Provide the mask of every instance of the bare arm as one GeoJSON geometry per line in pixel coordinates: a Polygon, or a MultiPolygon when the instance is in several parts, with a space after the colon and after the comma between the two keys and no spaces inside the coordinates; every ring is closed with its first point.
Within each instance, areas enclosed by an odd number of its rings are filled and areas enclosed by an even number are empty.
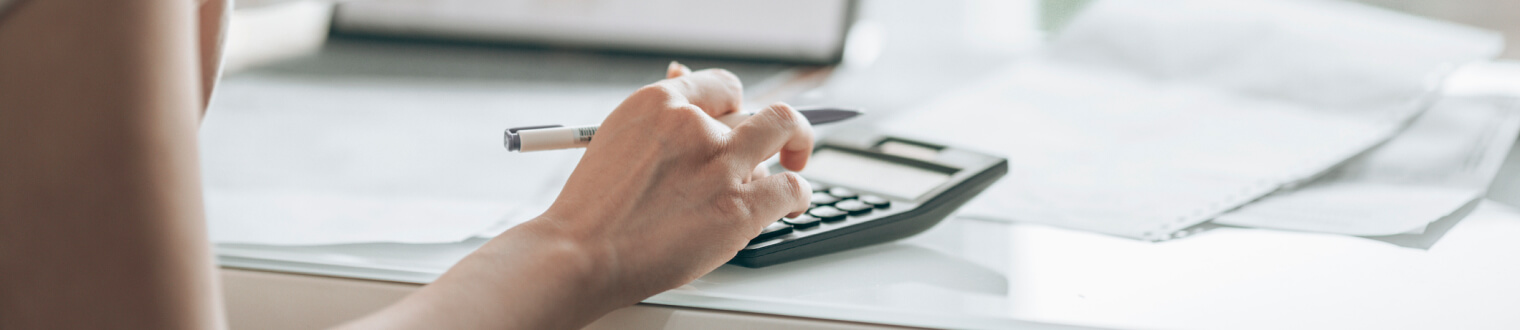
{"type": "Polygon", "coordinates": [[[16,4],[0,23],[0,316],[0,328],[222,328],[220,301],[202,218],[196,149],[196,133],[202,90],[196,50],[195,3],[183,0],[107,1],[69,0],[29,0],[16,4]]]}
{"type": "Polygon", "coordinates": [[[807,208],[810,186],[793,173],[769,175],[755,166],[780,151],[782,165],[799,171],[806,163],[813,141],[811,128],[798,112],[783,104],[769,106],[731,131],[713,118],[738,110],[741,98],[738,80],[723,70],[709,70],[695,73],[673,64],[667,79],[636,91],[606,119],[554,205],[540,217],[516,227],[487,243],[432,283],[397,304],[349,326],[357,328],[406,328],[561,329],[582,327],[606,313],[692,281],[728,261],[767,225],[786,215],[799,213],[807,208]]]}
{"type": "MultiPolygon", "coordinates": [[[[198,118],[215,78],[213,53],[204,18],[223,15],[225,8],[203,10],[184,0],[106,1],[32,0],[14,9],[0,25],[0,317],[0,328],[218,328],[224,326],[200,199],[195,141],[198,118]]],[[[582,326],[607,312],[688,282],[724,263],[768,222],[806,208],[809,188],[793,174],[769,175],[754,166],[779,150],[787,168],[801,169],[812,143],[811,129],[791,107],[775,105],[731,131],[711,118],[739,110],[739,81],[724,71],[692,72],[673,65],[668,79],[635,92],[608,119],[577,170],[550,212],[493,240],[435,282],[407,299],[353,325],[432,328],[566,328],[582,326]]]]}

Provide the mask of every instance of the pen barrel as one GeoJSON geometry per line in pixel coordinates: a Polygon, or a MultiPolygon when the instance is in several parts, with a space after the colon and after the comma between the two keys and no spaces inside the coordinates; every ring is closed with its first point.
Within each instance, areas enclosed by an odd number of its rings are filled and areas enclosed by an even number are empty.
{"type": "Polygon", "coordinates": [[[519,143],[519,151],[524,152],[561,149],[582,148],[589,144],[598,129],[598,125],[589,125],[587,126],[563,127],[542,129],[524,130],[516,132],[519,143]]]}
{"type": "MultiPolygon", "coordinates": [[[[515,139],[515,151],[524,152],[579,148],[584,148],[589,144],[600,125],[586,125],[588,126],[539,128],[516,131],[509,139],[515,139]]],[[[734,113],[716,119],[731,128],[753,115],[748,113],[734,113]]]]}
{"type": "MultiPolygon", "coordinates": [[[[599,126],[593,125],[570,127],[562,127],[557,125],[512,128],[506,131],[504,144],[509,151],[525,152],[577,148],[584,148],[590,143],[599,126]]],[[[832,108],[799,108],[798,111],[811,123],[815,125],[839,121],[854,117],[861,113],[857,110],[832,108]]],[[[736,127],[746,120],[754,115],[754,113],[742,112],[735,112],[715,119],[728,127],[736,127]]]]}

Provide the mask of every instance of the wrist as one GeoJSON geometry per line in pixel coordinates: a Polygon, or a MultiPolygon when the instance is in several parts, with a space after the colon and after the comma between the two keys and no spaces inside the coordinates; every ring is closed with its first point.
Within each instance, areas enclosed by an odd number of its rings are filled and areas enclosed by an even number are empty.
{"type": "Polygon", "coordinates": [[[574,230],[555,218],[542,215],[533,220],[520,224],[492,242],[502,241],[508,247],[501,250],[511,253],[526,253],[534,260],[525,260],[526,265],[534,265],[526,271],[543,273],[543,277],[556,278],[556,282],[566,286],[564,292],[580,297],[589,297],[593,300],[605,301],[617,286],[614,274],[615,264],[612,249],[606,242],[586,233],[574,230]],[[510,240],[520,240],[522,244],[513,244],[510,240]],[[510,251],[516,249],[529,251],[510,251]]]}
{"type": "Polygon", "coordinates": [[[489,278],[470,279],[469,283],[476,285],[484,280],[494,282],[495,297],[499,297],[499,306],[509,306],[512,310],[525,312],[518,317],[544,319],[539,322],[530,322],[529,328],[578,328],[613,310],[638,301],[623,299],[617,293],[610,248],[587,233],[577,231],[554,218],[541,216],[517,226],[490,241],[466,259],[475,272],[489,278]]]}
{"type": "Polygon", "coordinates": [[[613,310],[635,302],[608,298],[617,296],[602,249],[571,233],[549,219],[543,217],[519,225],[493,239],[462,260],[438,279],[395,306],[388,312],[395,324],[430,325],[442,328],[475,327],[518,329],[578,328],[613,310]]]}

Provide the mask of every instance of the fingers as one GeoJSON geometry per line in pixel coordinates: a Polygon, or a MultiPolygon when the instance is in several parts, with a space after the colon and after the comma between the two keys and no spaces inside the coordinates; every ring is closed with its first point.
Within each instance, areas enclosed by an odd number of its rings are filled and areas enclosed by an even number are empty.
{"type": "Polygon", "coordinates": [[[763,161],[779,151],[781,155],[780,163],[786,168],[793,171],[802,171],[812,151],[814,138],[812,128],[803,115],[784,103],[777,103],[759,111],[754,115],[734,128],[730,134],[730,144],[736,153],[749,167],[763,161]]]}
{"type": "Polygon", "coordinates": [[[751,182],[760,180],[770,175],[769,170],[765,166],[761,165],[762,166],[756,166],[750,174],[749,179],[745,182],[751,182]]]}
{"type": "Polygon", "coordinates": [[[719,69],[710,69],[693,72],[679,63],[673,62],[667,70],[667,79],[656,84],[662,84],[683,97],[686,101],[700,108],[709,115],[715,118],[739,111],[743,100],[742,85],[737,76],[725,70],[719,69]]]}
{"type": "Polygon", "coordinates": [[[680,78],[678,77],[693,73],[690,69],[684,65],[679,63],[676,61],[672,61],[669,65],[667,69],[667,79],[680,78]]]}
{"type": "Polygon", "coordinates": [[[751,202],[763,212],[757,212],[766,216],[756,219],[758,226],[768,225],[783,216],[788,217],[795,217],[806,211],[810,204],[811,185],[795,173],[787,172],[767,176],[751,183],[753,187],[752,193],[749,197],[751,202]]]}

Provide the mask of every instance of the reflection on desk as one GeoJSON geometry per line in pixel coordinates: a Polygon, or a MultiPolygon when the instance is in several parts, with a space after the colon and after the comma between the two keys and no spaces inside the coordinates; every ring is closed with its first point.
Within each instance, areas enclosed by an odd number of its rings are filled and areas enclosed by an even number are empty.
{"type": "MultiPolygon", "coordinates": [[[[1513,312],[1520,307],[1520,263],[1507,262],[1520,252],[1520,209],[1487,200],[1427,252],[1357,237],[1241,228],[1218,228],[1183,240],[1151,243],[1037,225],[953,218],[926,233],[907,240],[758,269],[727,266],[684,287],[650,298],[647,303],[898,325],[949,328],[1002,328],[1048,324],[1133,328],[1202,329],[1233,328],[1513,328],[1520,325],[1513,312]]],[[[448,245],[361,244],[319,248],[295,247],[261,249],[233,246],[219,247],[223,265],[417,283],[426,283],[481,241],[448,245]],[[250,258],[257,249],[263,257],[250,258]]]]}
{"type": "MultiPolygon", "coordinates": [[[[759,269],[726,266],[687,286],[651,298],[645,303],[906,326],[973,329],[1040,328],[1053,324],[1125,328],[1190,329],[1375,328],[1520,329],[1520,263],[1512,262],[1520,253],[1520,210],[1486,199],[1428,250],[1410,249],[1364,238],[1241,228],[1219,228],[1177,241],[1150,243],[1031,224],[953,218],[911,239],[759,269]]],[[[956,12],[946,12],[939,2],[902,2],[878,19],[889,20],[886,48],[870,70],[855,69],[807,101],[857,105],[881,115],[923,102],[927,97],[965,84],[967,79],[1011,58],[1006,54],[989,55],[945,44],[952,39],[936,33],[962,25],[956,12]],[[903,31],[934,31],[915,35],[903,31]]],[[[485,241],[475,239],[453,244],[360,244],[290,247],[219,244],[217,250],[222,266],[425,284],[485,241]]],[[[1509,165],[1495,187],[1519,202],[1520,154],[1511,152],[1509,165]]]]}

